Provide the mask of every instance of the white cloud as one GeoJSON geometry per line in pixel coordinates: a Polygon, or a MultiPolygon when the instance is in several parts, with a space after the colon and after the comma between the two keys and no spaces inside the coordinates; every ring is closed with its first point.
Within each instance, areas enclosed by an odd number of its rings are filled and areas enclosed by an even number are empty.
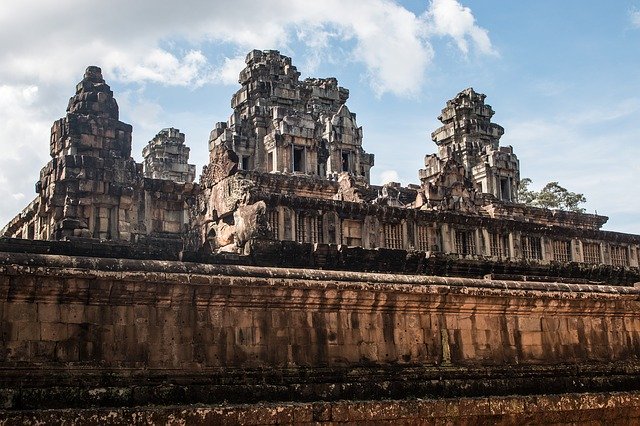
{"type": "Polygon", "coordinates": [[[317,23],[313,24],[299,26],[296,30],[296,38],[309,48],[305,54],[304,61],[302,68],[307,75],[311,75],[315,72],[322,62],[330,61],[335,62],[332,55],[331,42],[334,40],[348,37],[339,27],[330,25],[323,25],[317,23]]]}
{"type": "Polygon", "coordinates": [[[120,111],[120,119],[125,122],[134,124],[134,135],[132,143],[132,156],[139,161],[143,160],[140,155],[143,148],[161,129],[179,125],[166,119],[173,119],[173,117],[167,115],[161,105],[157,102],[149,100],[145,95],[145,90],[142,88],[135,91],[130,90],[119,93],[117,99],[120,111]]]}
{"type": "Polygon", "coordinates": [[[202,52],[197,50],[191,50],[187,52],[180,58],[165,50],[159,49],[153,49],[138,64],[134,63],[130,65],[126,63],[114,66],[114,72],[119,79],[126,82],[132,82],[147,81],[169,85],[198,87],[214,79],[213,69],[202,52]]]}
{"type": "MultiPolygon", "coordinates": [[[[5,143],[2,144],[2,157],[6,159],[16,159],[27,148],[32,149],[47,143],[45,138],[41,143],[33,142],[40,139],[40,135],[47,133],[52,123],[44,117],[46,117],[44,110],[39,104],[41,100],[38,85],[0,85],[0,131],[0,135],[5,143]]],[[[0,168],[0,174],[4,173],[0,168]]]]}
{"type": "Polygon", "coordinates": [[[466,54],[469,50],[469,38],[479,51],[486,54],[496,54],[486,30],[477,25],[471,9],[463,6],[456,0],[432,0],[430,9],[426,14],[432,27],[432,31],[438,35],[449,36],[454,39],[459,49],[466,54]]]}
{"type": "Polygon", "coordinates": [[[477,26],[471,10],[452,0],[434,0],[421,17],[389,0],[328,0],[321,3],[302,0],[277,0],[266,2],[240,0],[232,4],[205,0],[189,0],[179,8],[170,7],[170,2],[147,0],[132,2],[121,0],[96,4],[71,0],[57,3],[56,7],[27,1],[18,3],[0,13],[0,79],[8,81],[67,81],[78,75],[78,70],[91,63],[98,65],[123,81],[147,81],[169,85],[196,86],[212,81],[229,82],[229,65],[237,63],[237,58],[232,58],[220,65],[213,65],[203,53],[202,46],[212,43],[226,43],[242,50],[253,48],[278,48],[287,52],[292,41],[301,42],[305,46],[307,62],[313,69],[336,42],[353,41],[352,59],[365,65],[372,86],[377,93],[415,94],[424,80],[424,75],[433,58],[428,27],[432,27],[435,34],[453,37],[461,51],[466,54],[469,50],[467,38],[483,53],[494,52],[486,31],[477,26]],[[192,46],[191,50],[183,51],[174,47],[179,44],[192,46]],[[27,27],[38,29],[26,33],[22,30],[27,27]],[[61,56],[59,47],[70,54],[61,56]],[[12,37],[20,32],[21,38],[12,37]]]}
{"type": "Polygon", "coordinates": [[[49,150],[47,136],[52,121],[46,108],[41,106],[42,99],[39,87],[34,85],[0,85],[0,148],[2,152],[0,159],[0,213],[1,228],[14,215],[21,211],[24,206],[27,197],[35,196],[33,187],[41,168],[47,163],[49,150]]]}
{"type": "Polygon", "coordinates": [[[424,80],[426,69],[433,59],[433,51],[431,45],[424,36],[423,21],[412,13],[395,5],[387,3],[382,3],[381,7],[369,11],[368,22],[363,20],[353,28],[358,41],[355,53],[357,57],[364,61],[369,72],[372,87],[380,95],[386,92],[390,92],[402,95],[414,95],[418,93],[424,80]]]}
{"type": "Polygon", "coordinates": [[[617,220],[627,215],[636,214],[640,209],[640,198],[631,195],[635,188],[633,184],[640,172],[640,166],[630,165],[628,159],[640,157],[640,148],[637,144],[637,127],[633,118],[640,110],[640,99],[629,98],[607,102],[603,101],[567,112],[555,113],[550,111],[545,119],[531,119],[515,117],[504,123],[506,131],[500,143],[514,145],[514,151],[520,160],[522,177],[531,177],[534,181],[534,189],[538,189],[553,179],[571,191],[583,193],[588,201],[585,206],[590,213],[597,211],[612,218],[606,228],[620,231],[633,232],[632,225],[621,226],[617,220]]]}
{"type": "Polygon", "coordinates": [[[636,10],[632,10],[631,12],[630,10],[630,20],[633,26],[637,28],[640,28],[640,11],[636,10]]]}
{"type": "Polygon", "coordinates": [[[386,170],[380,173],[380,180],[383,184],[391,182],[399,182],[400,180],[398,172],[394,170],[386,170]]]}
{"type": "Polygon", "coordinates": [[[223,84],[234,85],[238,85],[238,77],[240,72],[245,66],[245,56],[238,56],[233,58],[225,58],[223,64],[218,71],[218,78],[223,84]]]}
{"type": "Polygon", "coordinates": [[[128,103],[123,105],[127,112],[128,119],[137,124],[136,131],[157,131],[164,127],[160,117],[163,115],[163,108],[157,103],[148,100],[138,94],[135,99],[126,101],[128,103]]]}

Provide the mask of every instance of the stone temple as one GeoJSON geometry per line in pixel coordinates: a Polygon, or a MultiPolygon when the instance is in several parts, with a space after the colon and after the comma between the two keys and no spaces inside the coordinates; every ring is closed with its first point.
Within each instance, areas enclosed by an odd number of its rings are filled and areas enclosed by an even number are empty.
{"type": "MultiPolygon", "coordinates": [[[[131,159],[131,126],[118,120],[118,106],[98,67],[89,67],[70,101],[66,116],[53,124],[50,143],[51,161],[42,169],[35,200],[1,231],[5,237],[68,241],[94,239],[145,244],[202,258],[224,251],[248,256],[252,251],[276,253],[293,240],[301,250],[311,251],[307,267],[336,267],[333,263],[323,264],[320,258],[338,259],[340,250],[355,246],[364,249],[363,260],[376,257],[376,249],[402,250],[413,256],[479,261],[488,268],[484,272],[521,270],[528,275],[553,275],[567,264],[579,265],[571,274],[617,283],[634,282],[636,275],[604,272],[607,266],[639,268],[639,236],[600,231],[607,218],[602,216],[536,208],[517,203],[520,164],[511,147],[498,144],[505,129],[490,121],[494,113],[484,97],[469,87],[448,101],[439,118],[443,125],[431,134],[439,152],[425,157],[425,168],[418,171],[419,185],[371,185],[369,175],[375,156],[363,150],[363,131],[347,104],[349,93],[335,78],[298,80],[300,74],[289,58],[274,51],[252,51],[239,78],[241,86],[232,99],[233,112],[228,121],[216,124],[209,138],[209,163],[195,185],[195,167],[188,164],[189,152],[184,135],[176,129],[164,129],[143,149],[143,165],[131,159]]],[[[364,271],[379,268],[362,263],[364,271]]]]}
{"type": "Polygon", "coordinates": [[[162,422],[177,418],[199,422],[229,423],[450,422],[559,423],[640,420],[640,236],[600,230],[606,216],[537,208],[518,203],[519,162],[511,147],[499,145],[505,130],[491,120],[495,113],[483,95],[468,87],[446,103],[439,118],[443,125],[430,134],[438,152],[426,156],[415,183],[405,187],[392,182],[379,186],[369,183],[375,155],[365,152],[363,131],[347,104],[350,93],[333,78],[302,79],[291,59],[274,50],[248,53],[228,121],[217,123],[208,138],[209,160],[197,181],[184,136],[177,128],[162,129],[144,148],[142,164],[131,158],[132,126],[120,121],[117,103],[98,66],[88,67],[68,105],[66,116],[53,123],[50,141],[51,160],[40,171],[34,200],[0,231],[0,333],[0,416],[14,421],[99,421],[117,406],[118,419],[162,422]],[[196,408],[172,408],[195,403],[210,404],[196,408]],[[44,408],[73,410],[44,412],[44,408]]]}

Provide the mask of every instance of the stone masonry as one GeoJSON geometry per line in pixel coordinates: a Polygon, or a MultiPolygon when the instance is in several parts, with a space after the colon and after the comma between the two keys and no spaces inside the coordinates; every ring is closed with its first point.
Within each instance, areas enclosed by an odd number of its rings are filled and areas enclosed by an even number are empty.
{"type": "Polygon", "coordinates": [[[139,170],[131,157],[131,126],[118,120],[119,112],[113,93],[105,82],[98,67],[88,67],[83,79],[76,87],[76,94],[70,99],[66,117],[55,122],[51,130],[50,151],[52,159],[42,171],[36,188],[40,196],[37,231],[39,238],[91,237],[107,239],[117,239],[130,234],[131,229],[118,229],[120,205],[127,206],[133,194],[131,183],[135,181],[139,170]]]}
{"type": "Polygon", "coordinates": [[[438,147],[438,155],[428,155],[425,159],[425,169],[420,171],[420,177],[424,184],[433,184],[440,174],[447,173],[450,162],[463,168],[462,176],[471,184],[471,189],[480,194],[491,194],[498,200],[509,202],[515,201],[519,184],[519,163],[511,147],[499,147],[499,139],[504,133],[504,128],[490,121],[494,113],[491,106],[484,104],[485,95],[475,92],[472,88],[468,88],[449,101],[438,118],[444,125],[432,133],[432,138],[438,147]]]}
{"type": "Polygon", "coordinates": [[[417,424],[427,421],[467,424],[551,422],[603,424],[638,420],[640,411],[640,236],[600,230],[605,216],[534,208],[516,202],[520,166],[512,148],[498,145],[505,129],[490,121],[494,113],[483,95],[469,88],[448,101],[439,118],[444,125],[431,134],[439,153],[426,156],[419,185],[370,185],[370,171],[375,158],[363,150],[363,132],[347,105],[349,92],[332,77],[302,80],[291,59],[272,50],[248,53],[228,122],[216,124],[209,138],[209,161],[196,184],[184,133],[173,127],[161,130],[144,149],[142,165],[131,158],[132,126],[120,121],[117,103],[98,66],[88,67],[64,116],[53,124],[50,145],[51,159],[40,174],[35,199],[0,232],[0,425],[33,422],[199,422],[417,424]]]}
{"type": "Polygon", "coordinates": [[[125,406],[155,404],[279,401],[366,400],[580,392],[638,391],[640,372],[637,355],[640,350],[639,288],[623,287],[308,270],[191,263],[187,262],[116,259],[4,252],[0,254],[0,338],[0,401],[5,408],[85,407],[91,405],[125,406]]]}
{"type": "Polygon", "coordinates": [[[300,82],[290,59],[272,51],[253,51],[247,57],[247,66],[240,74],[241,89],[232,98],[234,113],[228,123],[219,123],[210,135],[210,162],[201,178],[201,193],[197,196],[198,214],[192,216],[189,250],[237,252],[246,254],[245,238],[238,238],[233,217],[239,207],[264,202],[266,219],[254,223],[267,223],[267,229],[253,230],[262,239],[303,243],[354,246],[370,250],[382,248],[424,252],[428,257],[441,253],[461,258],[495,262],[526,263],[547,265],[576,263],[589,267],[600,265],[638,268],[640,237],[599,231],[606,217],[596,215],[538,209],[517,203],[516,196],[519,183],[519,163],[511,148],[498,145],[505,129],[490,121],[495,112],[485,101],[485,95],[466,89],[449,101],[439,117],[444,125],[432,134],[439,153],[426,156],[424,169],[419,172],[421,184],[403,188],[392,182],[381,187],[368,184],[368,156],[361,150],[362,134],[346,105],[348,91],[337,86],[335,79],[310,79],[300,82]],[[355,168],[337,166],[352,164],[353,157],[355,168]]]}
{"type": "Polygon", "coordinates": [[[69,105],[67,116],[53,124],[51,144],[52,161],[42,170],[36,199],[1,231],[4,236],[32,239],[67,240],[81,238],[128,244],[156,241],[177,257],[181,252],[197,253],[200,259],[220,253],[249,255],[252,247],[267,252],[283,243],[313,244],[318,253],[331,253],[334,246],[359,247],[366,251],[384,249],[416,253],[424,257],[483,263],[482,270],[519,268],[531,275],[561,275],[570,269],[577,270],[575,278],[590,278],[594,269],[603,268],[613,284],[627,282],[640,272],[640,236],[599,231],[607,217],[535,208],[517,203],[516,196],[519,183],[519,163],[511,147],[499,146],[505,129],[491,121],[494,113],[482,94],[467,88],[447,102],[439,118],[444,125],[431,134],[439,152],[425,157],[425,168],[419,171],[420,185],[370,185],[369,176],[375,158],[363,150],[363,132],[347,105],[349,92],[333,78],[309,78],[301,81],[292,60],[276,51],[253,51],[246,56],[246,67],[239,75],[240,88],[230,101],[233,111],[228,121],[216,124],[209,137],[209,160],[200,177],[199,184],[194,184],[195,170],[188,162],[189,149],[184,143],[184,135],[174,128],[163,129],[143,150],[144,166],[131,159],[131,127],[119,121],[116,102],[98,67],[89,67],[69,105]]]}
{"type": "Polygon", "coordinates": [[[36,188],[38,195],[25,211],[4,228],[3,234],[25,238],[58,240],[83,238],[129,242],[155,239],[179,248],[188,218],[188,202],[196,188],[192,183],[195,175],[195,166],[187,164],[189,150],[184,144],[184,136],[176,129],[165,129],[158,134],[144,150],[146,170],[131,157],[131,126],[118,120],[119,116],[118,105],[109,86],[104,81],[100,68],[93,66],[87,68],[83,80],[76,86],[76,94],[70,100],[66,116],[52,124],[50,149],[52,159],[42,170],[36,188]]]}
{"type": "Polygon", "coordinates": [[[287,424],[315,425],[374,424],[436,424],[477,425],[487,424],[503,426],[532,424],[543,425],[573,424],[618,425],[638,424],[640,420],[640,395],[628,392],[542,395],[470,398],[414,399],[405,400],[274,403],[196,406],[101,408],[78,410],[49,410],[45,412],[29,410],[5,413],[8,425],[18,425],[42,422],[46,424],[68,423],[76,425],[147,423],[145,424],[170,424],[174,422],[183,422],[190,425],[233,424],[254,425],[287,424]]]}
{"type": "Polygon", "coordinates": [[[210,136],[210,150],[214,153],[213,147],[223,145],[232,150],[239,156],[239,169],[311,175],[330,177],[348,171],[369,183],[369,171],[373,164],[373,155],[365,153],[362,147],[362,128],[357,126],[355,114],[351,113],[345,104],[349,95],[348,90],[338,86],[336,78],[298,80],[300,74],[289,58],[276,51],[263,51],[253,50],[246,58],[247,67],[240,73],[239,81],[242,86],[232,98],[231,104],[234,111],[227,123],[218,123],[210,136]]]}
{"type": "Polygon", "coordinates": [[[188,164],[189,152],[189,148],[184,144],[185,140],[185,135],[175,128],[168,128],[160,131],[148,144],[144,149],[142,154],[144,158],[144,173],[145,177],[156,179],[170,180],[180,183],[190,183],[194,181],[196,172],[195,165],[188,164]]]}

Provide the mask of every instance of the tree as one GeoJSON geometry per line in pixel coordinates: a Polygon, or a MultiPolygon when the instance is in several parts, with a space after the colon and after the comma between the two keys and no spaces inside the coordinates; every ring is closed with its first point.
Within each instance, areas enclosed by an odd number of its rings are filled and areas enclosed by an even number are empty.
{"type": "Polygon", "coordinates": [[[582,213],[586,210],[579,206],[587,201],[583,194],[571,192],[564,187],[560,186],[558,182],[549,182],[539,191],[535,191],[528,189],[533,180],[525,178],[520,181],[520,185],[518,191],[518,198],[519,202],[536,207],[565,210],[582,213]]]}

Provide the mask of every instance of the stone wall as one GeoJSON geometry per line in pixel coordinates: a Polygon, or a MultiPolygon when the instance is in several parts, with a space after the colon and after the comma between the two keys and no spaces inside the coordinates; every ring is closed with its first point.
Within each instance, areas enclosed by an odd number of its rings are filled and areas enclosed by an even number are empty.
{"type": "Polygon", "coordinates": [[[132,408],[29,411],[20,412],[0,411],[2,425],[20,425],[41,422],[48,424],[70,423],[75,425],[114,424],[170,424],[209,425],[232,424],[255,425],[290,424],[318,425],[359,424],[363,425],[438,424],[472,425],[487,424],[495,425],[534,424],[538,425],[579,424],[602,425],[620,424],[640,424],[640,395],[636,393],[603,393],[599,394],[581,394],[497,397],[428,400],[354,401],[241,405],[225,405],[180,407],[136,407],[132,408]]]}
{"type": "Polygon", "coordinates": [[[640,318],[640,288],[395,275],[197,264],[181,262],[113,259],[10,253],[0,255],[0,299],[1,327],[0,368],[2,404],[8,408],[191,403],[196,402],[281,400],[292,401],[493,395],[633,390],[639,388],[640,318]]]}

